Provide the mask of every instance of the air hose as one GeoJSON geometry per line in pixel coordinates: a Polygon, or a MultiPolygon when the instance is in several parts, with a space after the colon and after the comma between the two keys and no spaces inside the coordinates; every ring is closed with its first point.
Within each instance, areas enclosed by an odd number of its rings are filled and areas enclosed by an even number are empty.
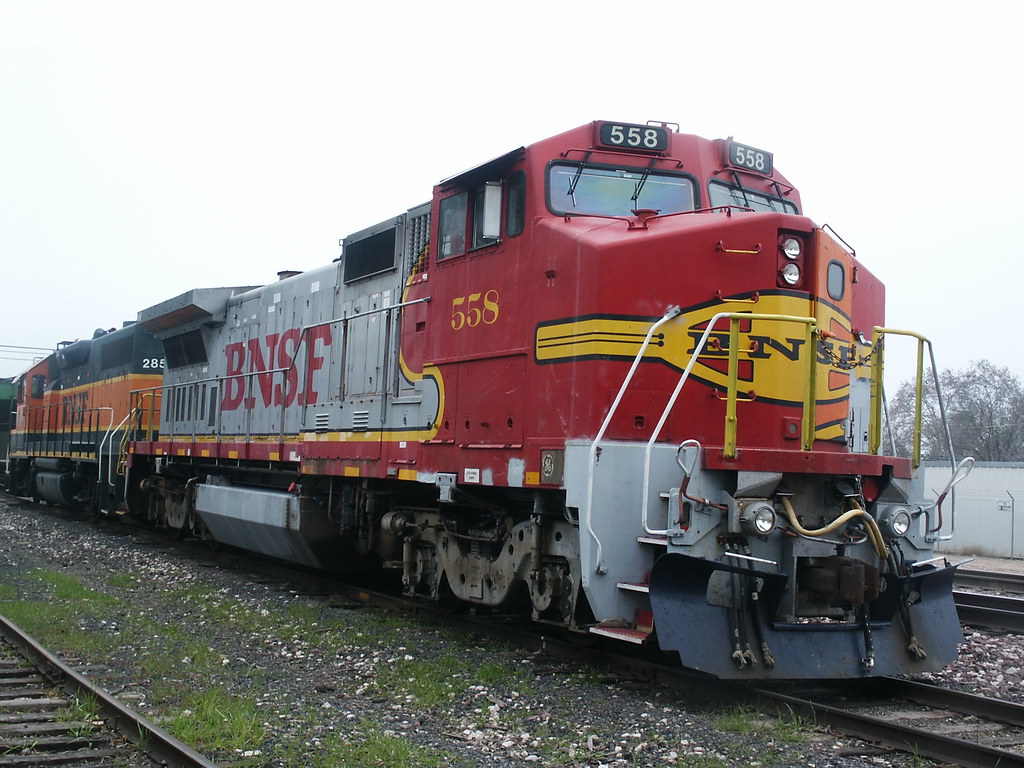
{"type": "Polygon", "coordinates": [[[824,527],[812,530],[804,528],[800,523],[788,497],[784,496],[781,499],[788,520],[793,528],[802,535],[814,538],[829,534],[848,522],[859,517],[863,517],[866,528],[878,555],[882,559],[887,559],[888,551],[880,530],[873,518],[851,498],[850,502],[855,508],[845,512],[824,527]]]}

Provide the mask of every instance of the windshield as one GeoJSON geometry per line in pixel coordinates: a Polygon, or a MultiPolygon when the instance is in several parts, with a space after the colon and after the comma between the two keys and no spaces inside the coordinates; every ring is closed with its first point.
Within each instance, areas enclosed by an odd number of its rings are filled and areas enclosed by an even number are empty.
{"type": "Polygon", "coordinates": [[[683,176],[649,172],[641,168],[622,168],[592,167],[581,164],[553,164],[548,171],[548,185],[549,207],[555,213],[566,214],[570,213],[615,216],[628,216],[635,209],[653,209],[663,213],[673,213],[695,209],[692,179],[683,176]]]}
{"type": "Polygon", "coordinates": [[[739,206],[752,209],[756,211],[765,211],[797,214],[798,210],[793,203],[739,186],[730,185],[712,180],[709,184],[710,202],[712,207],[725,206],[739,206]]]}

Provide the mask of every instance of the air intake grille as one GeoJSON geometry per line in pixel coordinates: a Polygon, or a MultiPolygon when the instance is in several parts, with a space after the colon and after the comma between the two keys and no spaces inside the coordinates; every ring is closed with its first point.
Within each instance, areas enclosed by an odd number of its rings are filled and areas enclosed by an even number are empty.
{"type": "Polygon", "coordinates": [[[410,261],[409,274],[423,273],[427,267],[429,247],[430,225],[430,212],[428,210],[422,214],[409,216],[407,227],[408,239],[408,257],[410,261]]]}
{"type": "Polygon", "coordinates": [[[366,431],[369,427],[369,411],[355,411],[353,414],[353,431],[366,431]]]}

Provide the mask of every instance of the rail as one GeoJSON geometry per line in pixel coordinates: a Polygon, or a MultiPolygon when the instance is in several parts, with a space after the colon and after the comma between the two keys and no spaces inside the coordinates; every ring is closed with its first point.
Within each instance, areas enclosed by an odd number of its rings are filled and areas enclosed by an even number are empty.
{"type": "MultiPolygon", "coordinates": [[[[384,344],[383,358],[390,359],[395,315],[405,307],[430,301],[429,296],[364,311],[303,326],[295,343],[295,350],[288,365],[208,377],[177,383],[165,383],[160,386],[131,392],[133,398],[153,397],[149,409],[151,425],[157,412],[163,411],[159,438],[173,442],[176,437],[187,436],[194,442],[199,435],[219,436],[223,434],[223,402],[228,382],[242,382],[239,394],[245,402],[253,402],[258,396],[258,392],[274,392],[272,401],[277,411],[277,430],[253,433],[253,408],[245,408],[244,426],[238,435],[243,442],[249,443],[254,435],[264,439],[274,434],[282,444],[288,435],[305,425],[306,409],[299,409],[299,419],[292,430],[288,428],[288,400],[289,375],[294,375],[305,355],[308,371],[313,353],[310,340],[312,330],[341,323],[344,327],[350,321],[374,315],[385,315],[384,344]],[[186,424],[189,429],[178,432],[179,422],[186,424]],[[198,428],[200,420],[206,420],[205,429],[198,428]],[[275,387],[282,393],[279,399],[275,387]]],[[[389,392],[382,382],[380,392],[381,396],[382,422],[389,392]]],[[[153,442],[153,430],[144,432],[137,430],[139,442],[153,442]]],[[[396,366],[394,388],[398,389],[396,366]]]]}
{"type": "MultiPolygon", "coordinates": [[[[641,509],[641,514],[644,531],[649,535],[667,535],[669,531],[649,528],[649,513],[650,477],[653,448],[699,356],[699,351],[703,350],[716,324],[724,319],[729,319],[729,337],[726,408],[724,443],[724,455],[729,458],[735,458],[737,452],[738,430],[738,407],[739,329],[740,321],[763,320],[800,324],[804,325],[806,349],[811,350],[815,348],[813,343],[816,319],[809,317],[760,313],[718,313],[712,317],[700,339],[694,348],[697,352],[692,355],[677,384],[645,448],[641,509]]],[[[801,444],[802,450],[809,451],[813,448],[815,429],[815,398],[817,375],[816,355],[808,352],[802,393],[803,411],[802,415],[801,444]]],[[[751,348],[747,354],[757,351],[751,348]]]]}
{"type": "MultiPolygon", "coordinates": [[[[724,312],[715,314],[709,321],[674,389],[645,448],[641,507],[641,520],[643,529],[647,535],[667,535],[669,530],[652,528],[648,523],[649,512],[650,478],[653,448],[678,398],[713,330],[723,320],[729,320],[729,339],[724,448],[725,457],[736,457],[738,429],[739,326],[742,321],[761,320],[805,325],[805,343],[808,350],[814,350],[814,336],[817,320],[811,317],[757,313],[724,312]]],[[[603,563],[603,546],[592,524],[592,510],[598,449],[641,362],[656,330],[681,314],[680,307],[673,306],[652,325],[644,339],[590,447],[588,473],[587,497],[580,520],[595,544],[595,573],[602,574],[606,570],[603,563]]],[[[806,451],[812,450],[814,441],[817,369],[816,355],[809,353],[806,357],[806,372],[803,378],[801,448],[806,451]]],[[[752,354],[757,349],[749,349],[745,354],[752,354]]]]}
{"type": "Polygon", "coordinates": [[[928,338],[916,332],[877,326],[872,329],[871,347],[875,352],[872,361],[870,391],[869,452],[878,456],[881,447],[884,403],[884,340],[887,335],[913,338],[917,340],[917,361],[915,375],[915,396],[913,429],[912,466],[916,471],[921,465],[924,386],[924,352],[927,347],[937,401],[952,473],[950,480],[934,505],[924,510],[930,519],[931,510],[935,510],[937,520],[933,527],[929,519],[926,533],[934,540],[947,541],[953,538],[955,531],[955,485],[964,479],[974,465],[974,458],[968,457],[958,463],[955,456],[932,344],[928,338]],[[941,533],[945,526],[942,511],[942,504],[948,494],[952,494],[948,533],[941,533]]]}
{"type": "Polygon", "coordinates": [[[53,402],[27,408],[24,413],[25,429],[20,430],[20,442],[18,450],[31,454],[60,455],[91,453],[98,459],[101,448],[110,434],[115,416],[113,408],[106,406],[69,410],[65,402],[53,402]],[[110,412],[105,427],[99,416],[105,412],[110,412]]]}
{"type": "MultiPolygon", "coordinates": [[[[216,768],[215,763],[177,739],[136,712],[126,707],[104,689],[94,683],[41,646],[37,641],[8,619],[0,615],[0,634],[25,657],[42,669],[66,691],[76,696],[94,698],[104,720],[122,736],[138,746],[162,765],[180,768],[216,768]]],[[[62,759],[55,754],[39,757],[38,765],[65,763],[75,759],[75,752],[69,752],[62,759]]],[[[27,761],[17,763],[28,766],[27,761]]]]}

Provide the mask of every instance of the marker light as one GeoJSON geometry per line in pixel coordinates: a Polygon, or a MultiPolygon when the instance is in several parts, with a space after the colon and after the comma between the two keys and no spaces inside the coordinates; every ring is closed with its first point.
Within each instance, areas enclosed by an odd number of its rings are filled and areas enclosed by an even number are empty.
{"type": "Polygon", "coordinates": [[[759,501],[746,506],[741,512],[739,518],[740,524],[746,532],[757,535],[768,535],[776,526],[776,512],[769,502],[759,501]]]}
{"type": "Polygon", "coordinates": [[[789,237],[784,240],[782,247],[783,254],[789,259],[793,260],[798,258],[801,254],[802,250],[802,245],[800,240],[794,237],[789,237]]]}
{"type": "Polygon", "coordinates": [[[782,277],[785,282],[791,285],[794,285],[798,283],[800,279],[800,270],[797,264],[791,262],[784,265],[780,272],[782,277]]]}

